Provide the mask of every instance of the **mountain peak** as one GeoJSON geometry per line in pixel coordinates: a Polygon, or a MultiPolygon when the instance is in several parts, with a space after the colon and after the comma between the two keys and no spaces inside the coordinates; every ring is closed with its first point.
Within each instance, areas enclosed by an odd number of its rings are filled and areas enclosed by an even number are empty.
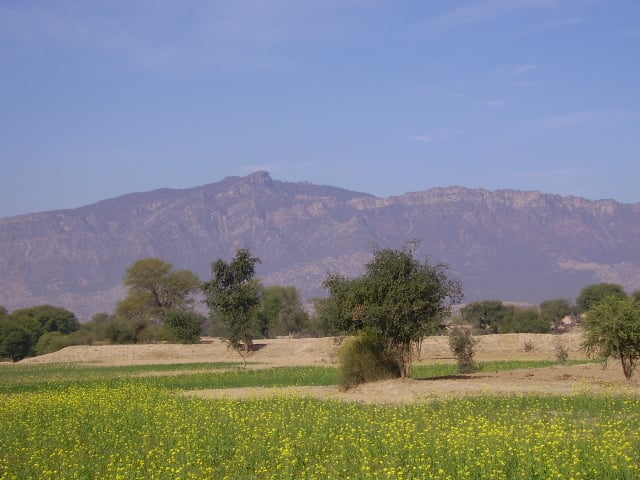
{"type": "Polygon", "coordinates": [[[422,248],[418,253],[449,264],[453,275],[462,281],[467,301],[491,298],[535,303],[549,298],[575,298],[583,286],[601,281],[620,283],[630,290],[640,289],[640,203],[632,206],[512,190],[492,191],[454,186],[410,193],[385,199],[336,187],[273,180],[267,171],[258,171],[243,177],[232,177],[201,187],[132,194],[71,210],[27,215],[0,220],[0,303],[10,310],[47,302],[72,309],[80,318],[87,319],[96,312],[111,311],[126,292],[121,280],[127,267],[140,258],[157,255],[180,269],[187,268],[207,279],[210,263],[217,258],[231,258],[239,247],[247,247],[262,260],[257,273],[265,284],[296,285],[306,298],[325,294],[320,285],[329,270],[349,276],[358,275],[371,256],[372,246],[399,248],[409,239],[422,239],[422,248]]]}

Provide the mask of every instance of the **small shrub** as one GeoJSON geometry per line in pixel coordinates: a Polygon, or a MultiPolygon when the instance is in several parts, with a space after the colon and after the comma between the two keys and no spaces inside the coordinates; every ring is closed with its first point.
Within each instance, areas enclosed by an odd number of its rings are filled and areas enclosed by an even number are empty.
{"type": "Polygon", "coordinates": [[[449,346],[458,363],[458,373],[462,374],[467,373],[472,373],[477,370],[477,368],[473,358],[475,352],[474,348],[477,341],[472,337],[471,330],[463,327],[453,327],[449,333],[449,346]]]}
{"type": "Polygon", "coordinates": [[[565,342],[562,340],[558,340],[556,344],[555,349],[556,357],[561,364],[564,365],[567,363],[568,358],[569,354],[568,349],[565,342]]]}
{"type": "Polygon", "coordinates": [[[532,340],[531,339],[527,339],[529,340],[524,341],[523,347],[525,352],[530,352],[534,350],[534,344],[532,340]]]}
{"type": "Polygon", "coordinates": [[[343,344],[339,351],[340,368],[339,375],[339,385],[341,389],[345,390],[366,382],[398,377],[400,373],[397,366],[390,357],[383,341],[378,337],[369,333],[362,333],[343,344]]]}

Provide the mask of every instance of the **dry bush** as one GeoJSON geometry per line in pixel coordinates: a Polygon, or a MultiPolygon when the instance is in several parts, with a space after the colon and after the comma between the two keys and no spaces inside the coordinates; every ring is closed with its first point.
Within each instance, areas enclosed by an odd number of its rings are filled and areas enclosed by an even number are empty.
{"type": "Polygon", "coordinates": [[[458,373],[472,373],[477,370],[473,357],[475,353],[474,348],[477,342],[473,337],[470,329],[462,327],[453,327],[449,333],[449,346],[458,363],[458,373]]]}
{"type": "Polygon", "coordinates": [[[364,332],[346,342],[340,349],[338,354],[340,362],[339,385],[343,391],[362,383],[379,380],[399,377],[400,373],[396,363],[392,360],[382,339],[370,333],[364,332]]]}

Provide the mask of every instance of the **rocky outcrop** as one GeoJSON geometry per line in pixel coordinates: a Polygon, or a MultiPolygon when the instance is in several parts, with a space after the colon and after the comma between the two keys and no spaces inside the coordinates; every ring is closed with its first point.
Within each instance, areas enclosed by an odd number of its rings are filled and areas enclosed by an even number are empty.
{"type": "Polygon", "coordinates": [[[257,272],[266,284],[297,285],[307,298],[323,294],[321,283],[329,270],[351,275],[360,274],[374,247],[399,247],[411,239],[423,240],[417,254],[450,264],[452,274],[462,280],[467,300],[493,298],[537,302],[550,298],[575,298],[583,286],[598,281],[614,281],[631,290],[640,288],[640,204],[621,204],[610,200],[596,201],[531,192],[499,191],[447,187],[383,198],[333,187],[275,181],[264,171],[244,177],[230,177],[216,183],[184,190],[167,189],[127,195],[72,210],[53,211],[0,219],[0,304],[10,309],[46,302],[70,308],[85,320],[98,311],[110,311],[125,291],[121,284],[125,269],[137,259],[154,255],[173,263],[175,268],[189,268],[205,279],[212,261],[219,257],[231,258],[237,248],[247,247],[262,260],[257,272]]]}

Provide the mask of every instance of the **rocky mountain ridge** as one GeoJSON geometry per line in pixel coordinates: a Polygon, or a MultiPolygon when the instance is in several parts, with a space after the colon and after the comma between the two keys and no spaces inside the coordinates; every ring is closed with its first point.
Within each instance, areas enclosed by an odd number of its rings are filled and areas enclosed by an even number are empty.
{"type": "Polygon", "coordinates": [[[462,280],[467,301],[490,298],[534,302],[552,298],[575,298],[583,286],[599,281],[622,283],[628,290],[640,289],[640,204],[621,204],[612,200],[590,201],[581,198],[510,190],[491,191],[458,187],[438,188],[385,198],[329,186],[276,181],[267,172],[259,172],[243,177],[228,177],[219,182],[183,190],[164,189],[127,195],[74,209],[37,213],[0,219],[0,304],[12,309],[46,302],[70,308],[85,320],[98,311],[110,311],[125,292],[121,284],[126,268],[139,258],[157,256],[173,263],[176,268],[189,268],[206,280],[211,262],[219,257],[231,258],[237,248],[247,247],[262,260],[257,273],[265,284],[298,285],[306,298],[323,294],[321,283],[329,270],[349,275],[359,275],[374,246],[398,248],[414,238],[423,241],[417,255],[450,264],[452,275],[462,280]]]}

